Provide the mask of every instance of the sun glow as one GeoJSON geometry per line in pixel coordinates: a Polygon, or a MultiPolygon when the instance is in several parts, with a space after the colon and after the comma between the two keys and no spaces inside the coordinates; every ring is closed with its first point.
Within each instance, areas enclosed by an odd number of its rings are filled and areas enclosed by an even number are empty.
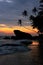
{"type": "Polygon", "coordinates": [[[38,45],[40,44],[36,41],[33,41],[32,45],[38,45]]]}

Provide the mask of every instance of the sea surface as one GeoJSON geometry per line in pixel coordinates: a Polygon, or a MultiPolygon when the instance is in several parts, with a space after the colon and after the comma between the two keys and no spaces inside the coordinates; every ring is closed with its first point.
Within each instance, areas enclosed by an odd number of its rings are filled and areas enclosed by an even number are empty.
{"type": "Polygon", "coordinates": [[[31,42],[33,43],[28,46],[27,47],[22,45],[20,46],[1,46],[3,44],[9,44],[7,43],[12,44],[22,44],[20,42],[24,40],[15,40],[17,41],[11,40],[0,40],[0,61],[0,65],[43,65],[43,49],[40,49],[39,46],[39,42],[35,41],[31,42]]]}

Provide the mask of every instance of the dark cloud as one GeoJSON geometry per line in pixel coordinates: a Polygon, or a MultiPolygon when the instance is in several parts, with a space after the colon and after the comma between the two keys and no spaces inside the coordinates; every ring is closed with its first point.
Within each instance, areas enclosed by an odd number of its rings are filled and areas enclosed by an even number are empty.
{"type": "Polygon", "coordinates": [[[31,11],[34,6],[38,6],[37,0],[10,0],[12,1],[8,0],[1,0],[3,1],[0,0],[0,23],[3,23],[6,24],[4,23],[8,24],[6,23],[11,24],[16,24],[18,19],[20,19],[22,15],[22,13],[21,15],[22,11],[24,11],[25,8],[29,13],[28,13],[30,16],[31,12],[31,11]]]}

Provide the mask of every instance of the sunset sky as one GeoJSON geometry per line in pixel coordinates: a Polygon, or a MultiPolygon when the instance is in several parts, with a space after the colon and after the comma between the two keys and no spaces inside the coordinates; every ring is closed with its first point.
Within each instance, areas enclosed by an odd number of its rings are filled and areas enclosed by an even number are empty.
{"type": "Polygon", "coordinates": [[[29,21],[29,17],[26,18],[22,16],[22,12],[25,10],[29,11],[28,12],[28,16],[30,16],[32,14],[32,10],[35,6],[38,7],[39,5],[39,4],[38,0],[0,0],[0,35],[7,35],[5,34],[9,35],[13,35],[13,33],[14,35],[13,30],[17,30],[17,29],[25,32],[30,33],[33,35],[37,35],[37,31],[39,31],[35,28],[34,30],[31,26],[31,22],[29,21]],[[18,19],[22,19],[22,24],[24,25],[20,26],[18,24],[18,19]]]}

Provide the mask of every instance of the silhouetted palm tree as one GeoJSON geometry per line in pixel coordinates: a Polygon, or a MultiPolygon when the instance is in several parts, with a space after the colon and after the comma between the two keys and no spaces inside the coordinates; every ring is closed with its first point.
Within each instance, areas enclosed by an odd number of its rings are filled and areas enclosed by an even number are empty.
{"type": "MultiPolygon", "coordinates": [[[[37,16],[32,15],[30,16],[30,20],[32,20],[32,24],[33,28],[37,28],[39,31],[38,32],[39,36],[38,39],[40,43],[39,43],[41,48],[43,48],[43,0],[40,0],[40,2],[39,11],[37,16]]],[[[36,13],[37,9],[36,11],[36,7],[35,9],[34,7],[33,12],[36,13]]]]}
{"type": "MultiPolygon", "coordinates": [[[[38,14],[35,18],[32,14],[30,17],[30,21],[31,19],[33,23],[32,26],[37,28],[37,30],[38,28],[41,33],[43,32],[43,8],[42,6],[38,6],[42,8],[42,9],[40,9],[40,12],[38,12],[38,14]]],[[[37,10],[35,7],[33,10],[34,14],[37,10]]],[[[42,1],[42,3],[43,3],[43,2],[42,1]]]]}

